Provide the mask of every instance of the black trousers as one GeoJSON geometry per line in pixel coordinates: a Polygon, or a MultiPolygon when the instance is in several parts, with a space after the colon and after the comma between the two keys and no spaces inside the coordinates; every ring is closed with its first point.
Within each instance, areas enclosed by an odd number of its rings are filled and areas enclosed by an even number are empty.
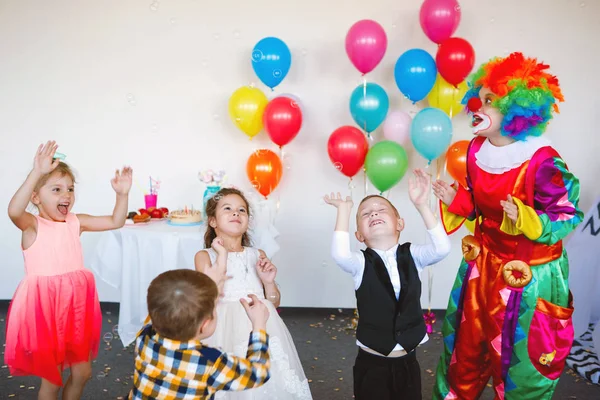
{"type": "Polygon", "coordinates": [[[416,357],[417,352],[413,351],[405,356],[397,358],[390,358],[374,355],[359,348],[353,371],[355,400],[422,400],[420,367],[416,357]]]}

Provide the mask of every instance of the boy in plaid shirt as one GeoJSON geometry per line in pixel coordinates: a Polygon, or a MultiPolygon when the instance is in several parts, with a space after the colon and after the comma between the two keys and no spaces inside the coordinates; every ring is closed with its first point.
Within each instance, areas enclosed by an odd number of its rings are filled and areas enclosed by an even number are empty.
{"type": "Polygon", "coordinates": [[[212,399],[215,392],[222,390],[239,391],[260,386],[268,381],[270,364],[268,349],[268,336],[265,330],[269,312],[265,305],[254,295],[250,295],[251,303],[241,300],[254,329],[250,334],[246,360],[202,345],[201,340],[212,336],[217,322],[215,308],[219,292],[215,281],[222,283],[225,276],[227,252],[216,239],[212,246],[220,253],[217,261],[206,274],[191,270],[173,270],[161,274],[152,281],[148,289],[147,302],[151,322],[141,330],[136,341],[134,387],[129,395],[129,399],[159,399],[163,400],[180,399],[212,399]]]}

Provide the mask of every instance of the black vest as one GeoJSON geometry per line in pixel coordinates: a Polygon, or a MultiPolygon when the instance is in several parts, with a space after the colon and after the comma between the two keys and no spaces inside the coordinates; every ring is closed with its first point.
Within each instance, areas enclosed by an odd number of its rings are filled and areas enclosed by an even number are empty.
{"type": "Polygon", "coordinates": [[[396,256],[401,285],[400,295],[397,301],[389,274],[382,259],[375,251],[369,248],[363,251],[365,260],[365,267],[360,287],[356,291],[357,305],[359,318],[356,336],[359,341],[366,346],[384,355],[389,354],[398,343],[408,352],[416,348],[426,334],[426,326],[424,322],[420,301],[421,293],[421,281],[410,251],[410,242],[398,246],[396,256]]]}

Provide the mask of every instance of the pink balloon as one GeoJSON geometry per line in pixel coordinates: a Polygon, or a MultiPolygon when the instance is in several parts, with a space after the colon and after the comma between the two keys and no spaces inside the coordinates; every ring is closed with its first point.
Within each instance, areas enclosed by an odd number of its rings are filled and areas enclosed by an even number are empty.
{"type": "Polygon", "coordinates": [[[395,111],[388,114],[383,126],[383,133],[385,138],[403,145],[407,144],[410,140],[410,128],[412,121],[410,115],[402,111],[395,111]]]}
{"type": "Polygon", "coordinates": [[[355,23],[348,32],[346,38],[345,46],[348,57],[355,67],[363,74],[370,72],[380,63],[386,51],[387,45],[387,37],[382,27],[376,22],[372,20],[362,20],[355,23]]]}
{"type": "Polygon", "coordinates": [[[461,16],[460,6],[456,0],[425,0],[420,9],[420,23],[423,30],[430,40],[439,44],[452,36],[456,30],[460,22],[461,16]]]}

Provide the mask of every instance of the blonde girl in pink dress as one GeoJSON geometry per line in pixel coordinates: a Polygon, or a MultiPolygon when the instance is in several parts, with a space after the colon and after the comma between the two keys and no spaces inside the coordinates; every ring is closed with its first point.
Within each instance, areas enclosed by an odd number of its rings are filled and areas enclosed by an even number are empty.
{"type": "Polygon", "coordinates": [[[116,204],[112,216],[94,216],[70,213],[75,201],[74,176],[68,165],[54,158],[58,146],[53,140],[40,145],[35,155],[33,169],[11,200],[8,209],[9,218],[22,232],[22,245],[26,275],[17,288],[10,305],[7,322],[5,362],[9,367],[12,375],[34,375],[42,378],[38,400],[56,400],[62,385],[62,370],[69,367],[72,373],[64,385],[63,399],[80,399],[85,385],[92,375],[91,360],[97,356],[100,339],[102,317],[93,274],[84,268],[80,234],[85,231],[101,231],[121,228],[124,224],[127,216],[128,196],[132,181],[132,170],[128,167],[116,172],[111,184],[116,193],[116,204]],[[39,214],[35,215],[25,211],[30,201],[37,207],[39,214]]]}

